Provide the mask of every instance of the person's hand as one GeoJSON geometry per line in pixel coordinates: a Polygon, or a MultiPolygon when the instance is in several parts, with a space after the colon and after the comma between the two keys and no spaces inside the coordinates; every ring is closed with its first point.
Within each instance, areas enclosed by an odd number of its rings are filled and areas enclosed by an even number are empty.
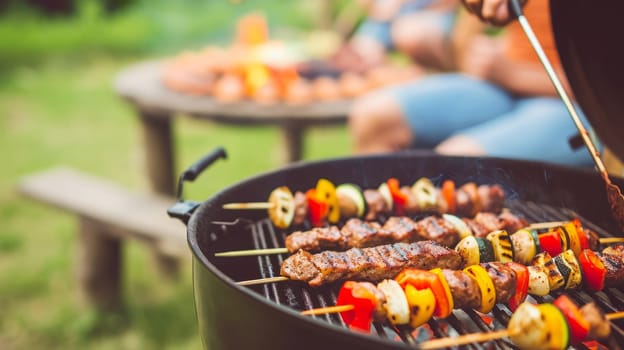
{"type": "Polygon", "coordinates": [[[495,82],[503,69],[505,63],[502,41],[498,38],[489,37],[484,35],[479,35],[471,39],[466,48],[459,65],[460,70],[465,74],[472,76],[479,79],[495,82]]]}
{"type": "MultiPolygon", "coordinates": [[[[515,18],[515,16],[510,10],[510,0],[461,0],[467,10],[471,13],[477,16],[482,20],[487,23],[498,26],[501,26],[506,24],[515,18]]],[[[523,7],[527,0],[517,0],[523,7]]]]}

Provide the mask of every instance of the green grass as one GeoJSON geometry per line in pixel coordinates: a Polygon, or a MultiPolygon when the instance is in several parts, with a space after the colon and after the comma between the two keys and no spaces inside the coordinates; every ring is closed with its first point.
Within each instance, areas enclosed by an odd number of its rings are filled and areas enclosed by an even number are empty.
{"type": "Polygon", "coordinates": [[[242,1],[237,5],[232,5],[236,1],[216,0],[209,1],[187,0],[168,1],[164,0],[138,0],[122,11],[106,15],[99,1],[93,0],[77,1],[77,11],[73,16],[48,18],[32,11],[21,8],[10,11],[8,15],[0,16],[0,67],[11,67],[18,63],[37,63],[50,57],[81,57],[113,53],[124,56],[140,53],[169,54],[184,49],[202,48],[208,43],[226,43],[231,40],[236,18],[245,13],[254,12],[264,12],[269,22],[273,35],[288,35],[313,26],[314,1],[287,2],[278,0],[261,0],[242,1]]]}
{"type": "MultiPolygon", "coordinates": [[[[123,21],[140,13],[139,6],[110,19],[102,19],[98,14],[92,24],[83,24],[84,19],[50,20],[36,19],[36,23],[24,22],[24,32],[29,39],[20,44],[14,37],[11,44],[4,42],[21,15],[0,19],[0,57],[12,51],[11,61],[0,72],[0,160],[2,170],[0,182],[0,349],[196,349],[201,347],[194,312],[190,266],[185,266],[180,281],[173,282],[162,279],[154,269],[147,248],[136,241],[126,245],[124,251],[124,297],[127,307],[124,314],[101,314],[79,302],[75,282],[76,222],[71,215],[22,198],[15,192],[16,184],[22,176],[63,164],[103,178],[111,179],[131,189],[142,190],[147,188],[145,170],[142,166],[142,145],[137,120],[132,108],[113,94],[112,85],[115,74],[126,65],[173,49],[175,44],[162,52],[143,45],[137,54],[131,46],[138,38],[155,38],[164,24],[126,35],[118,48],[104,46],[105,41],[115,42],[113,30],[90,49],[81,52],[84,38],[72,32],[102,29],[107,21],[140,27],[142,22],[123,21]],[[49,46],[35,37],[47,31],[50,36],[66,44],[49,46]]],[[[188,198],[204,200],[219,190],[247,177],[280,167],[279,134],[275,128],[267,127],[236,128],[180,117],[175,124],[176,173],[180,172],[198,158],[218,146],[224,146],[229,154],[228,160],[216,164],[185,190],[188,198]]],[[[347,132],[343,126],[311,130],[306,138],[304,158],[309,160],[347,155],[349,151],[347,132]]],[[[189,17],[188,33],[201,32],[200,19],[189,17]]],[[[278,15],[296,21],[303,20],[284,16],[288,7],[269,0],[278,15]]],[[[169,5],[158,1],[151,14],[169,5]]],[[[226,25],[232,18],[225,18],[214,25],[226,25]]]]}

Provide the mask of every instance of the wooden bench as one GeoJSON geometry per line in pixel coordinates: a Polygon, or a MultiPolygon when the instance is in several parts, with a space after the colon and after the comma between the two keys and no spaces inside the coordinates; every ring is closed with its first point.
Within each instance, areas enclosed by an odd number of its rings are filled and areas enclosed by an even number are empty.
{"type": "Polygon", "coordinates": [[[21,194],[77,215],[79,226],[78,238],[77,279],[83,300],[103,309],[117,309],[121,307],[121,273],[122,269],[121,248],[122,241],[129,238],[137,239],[146,243],[150,246],[158,268],[167,276],[172,277],[177,276],[180,259],[191,255],[186,242],[186,227],[179,221],[168,218],[166,209],[175,203],[175,199],[153,194],[131,192],[112,182],[94,177],[69,168],[60,167],[25,177],[19,184],[19,190],[21,194]]]}

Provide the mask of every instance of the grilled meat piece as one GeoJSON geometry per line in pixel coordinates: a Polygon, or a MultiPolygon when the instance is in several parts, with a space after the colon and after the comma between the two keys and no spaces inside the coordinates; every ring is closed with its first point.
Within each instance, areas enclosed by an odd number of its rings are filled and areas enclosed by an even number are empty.
{"type": "MultiPolygon", "coordinates": [[[[415,221],[407,217],[390,217],[382,227],[377,222],[367,222],[354,218],[347,221],[341,230],[334,226],[315,228],[308,231],[296,231],[286,238],[286,248],[292,253],[301,249],[313,252],[325,250],[343,250],[354,247],[360,248],[399,242],[412,242],[422,240],[432,240],[448,247],[455,246],[459,240],[459,235],[456,228],[442,217],[436,216],[431,216],[415,221]]],[[[480,213],[473,219],[464,219],[471,230],[478,236],[483,237],[493,231],[503,229],[505,220],[498,220],[496,214],[480,213]]],[[[509,221],[524,221],[521,219],[511,219],[515,216],[510,213],[505,213],[509,221]]]]}
{"type": "Polygon", "coordinates": [[[365,247],[378,245],[392,243],[392,233],[383,229],[379,223],[375,222],[365,222],[359,219],[350,219],[345,224],[341,230],[341,232],[346,238],[349,247],[365,247]]]}
{"type": "Polygon", "coordinates": [[[607,253],[597,253],[605,267],[606,271],[605,282],[605,287],[615,287],[623,284],[624,280],[624,257],[622,254],[618,255],[611,252],[607,251],[607,253]]]}
{"type": "Polygon", "coordinates": [[[620,260],[624,255],[624,243],[618,243],[613,245],[612,245],[605,248],[602,252],[604,254],[610,255],[614,255],[620,257],[620,260]]]}
{"type": "Polygon", "coordinates": [[[496,303],[506,303],[516,292],[516,282],[517,280],[515,271],[499,262],[487,262],[480,265],[485,268],[493,282],[496,290],[496,303]]]}
{"type": "Polygon", "coordinates": [[[505,193],[503,189],[500,185],[480,185],[478,188],[478,197],[481,203],[481,210],[484,211],[494,212],[498,213],[502,210],[505,199],[505,193]]]}
{"type": "Polygon", "coordinates": [[[339,228],[335,226],[331,226],[327,227],[319,227],[306,231],[296,231],[286,237],[285,244],[288,249],[292,252],[304,247],[305,250],[313,252],[324,250],[343,250],[347,248],[348,240],[347,242],[348,237],[342,234],[339,228]]]}
{"type": "Polygon", "coordinates": [[[481,206],[481,202],[479,198],[478,187],[474,182],[469,182],[456,189],[455,193],[455,197],[456,213],[459,215],[469,217],[473,217],[476,213],[480,211],[481,206]]]}
{"type": "Polygon", "coordinates": [[[509,233],[513,233],[523,228],[528,226],[529,224],[524,218],[517,216],[512,213],[507,209],[500,209],[496,212],[501,212],[498,216],[499,225],[501,225],[501,229],[508,231],[509,233]]]}
{"type": "Polygon", "coordinates": [[[599,250],[601,244],[600,243],[600,238],[599,236],[596,232],[592,230],[587,228],[582,228],[585,233],[588,239],[589,249],[594,250],[594,251],[599,250]]]}
{"type": "Polygon", "coordinates": [[[294,200],[295,206],[294,215],[292,225],[299,225],[303,224],[307,217],[308,209],[308,205],[306,196],[302,191],[297,191],[294,196],[294,200]]]}
{"type": "Polygon", "coordinates": [[[429,216],[417,222],[417,233],[421,240],[432,240],[441,244],[447,247],[454,247],[459,241],[459,235],[455,227],[441,217],[433,216],[429,216]]]}
{"type": "Polygon", "coordinates": [[[376,220],[381,216],[385,215],[391,212],[386,201],[379,191],[374,189],[367,189],[363,191],[363,193],[366,202],[367,212],[364,220],[371,221],[376,220]]]}
{"type": "Polygon", "coordinates": [[[587,339],[604,339],[609,337],[611,325],[609,320],[607,320],[603,312],[592,302],[581,306],[580,311],[584,318],[588,321],[590,326],[589,333],[587,339]]]}
{"type": "Polygon", "coordinates": [[[480,238],[484,238],[491,232],[498,230],[505,230],[511,233],[513,233],[522,228],[528,226],[528,222],[524,219],[515,215],[508,210],[503,210],[499,215],[488,212],[480,212],[475,215],[473,219],[463,219],[472,231],[475,236],[480,238]]]}
{"type": "Polygon", "coordinates": [[[419,240],[418,229],[418,224],[410,218],[406,217],[390,217],[383,226],[383,229],[387,231],[392,233],[392,236],[395,242],[413,242],[419,240]]]}
{"type": "Polygon", "coordinates": [[[475,215],[473,219],[464,219],[468,224],[471,229],[476,237],[484,238],[491,232],[501,229],[501,222],[499,219],[498,215],[491,213],[486,213],[480,212],[475,215]]]}
{"type": "Polygon", "coordinates": [[[453,270],[443,269],[442,271],[446,279],[451,291],[453,297],[455,308],[460,309],[477,309],[481,304],[481,296],[479,288],[475,280],[474,280],[461,270],[453,270]]]}
{"type": "Polygon", "coordinates": [[[362,280],[375,282],[388,278],[392,278],[403,269],[408,267],[428,270],[436,267],[452,269],[457,269],[463,267],[463,259],[456,251],[443,247],[433,241],[422,241],[413,243],[398,243],[368,248],[352,248],[345,252],[326,251],[316,254],[312,254],[301,250],[284,260],[281,266],[280,274],[290,279],[307,282],[310,286],[315,287],[342,279],[362,280]]]}

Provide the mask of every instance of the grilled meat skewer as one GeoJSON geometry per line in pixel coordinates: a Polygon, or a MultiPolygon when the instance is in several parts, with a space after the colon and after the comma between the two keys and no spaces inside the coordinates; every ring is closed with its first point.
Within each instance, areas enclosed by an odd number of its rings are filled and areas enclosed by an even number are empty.
{"type": "Polygon", "coordinates": [[[508,211],[504,211],[498,215],[486,212],[477,213],[473,219],[462,219],[446,214],[442,216],[431,216],[415,221],[407,217],[391,217],[382,225],[376,222],[366,222],[356,218],[349,219],[341,229],[336,226],[320,227],[305,231],[295,231],[286,237],[285,245],[289,252],[293,253],[301,249],[311,252],[330,250],[340,251],[355,247],[360,248],[399,242],[411,242],[423,240],[431,240],[448,247],[454,247],[462,237],[468,234],[483,237],[492,231],[503,230],[513,232],[527,226],[527,222],[508,211]]]}
{"type": "Polygon", "coordinates": [[[366,248],[352,248],[344,252],[326,251],[314,254],[301,250],[284,260],[281,266],[280,274],[292,280],[303,281],[314,287],[342,279],[352,279],[376,281],[393,277],[401,270],[408,267],[424,269],[431,269],[435,267],[457,269],[463,267],[463,258],[454,250],[446,248],[432,241],[420,241],[413,243],[398,243],[366,248]]]}
{"type": "MultiPolygon", "coordinates": [[[[408,267],[424,269],[439,268],[459,269],[464,266],[465,261],[457,251],[446,248],[432,241],[420,241],[413,243],[398,243],[367,248],[352,248],[344,252],[326,251],[314,254],[301,250],[285,259],[281,264],[280,274],[290,280],[306,282],[312,287],[316,287],[342,279],[349,279],[369,281],[379,281],[385,278],[392,278],[401,270],[408,267]]],[[[604,285],[609,286],[621,285],[624,280],[624,245],[620,244],[609,248],[595,254],[605,270],[604,285]]],[[[554,274],[565,280],[570,280],[570,274],[576,271],[567,270],[565,277],[554,262],[563,260],[555,256],[554,258],[537,261],[530,267],[531,277],[535,285],[531,287],[535,290],[544,290],[539,286],[545,284],[546,292],[563,287],[551,285],[555,282],[554,274]]],[[[508,275],[505,271],[498,271],[495,275],[503,276],[508,275]]],[[[565,252],[560,256],[568,258],[575,256],[565,252]]],[[[457,286],[464,286],[463,281],[458,281],[457,286]]],[[[502,286],[506,284],[501,281],[501,290],[508,290],[502,286]]],[[[466,301],[466,305],[471,305],[475,301],[466,301]]],[[[499,277],[493,277],[497,283],[499,277]]],[[[577,261],[577,269],[581,268],[577,261]]],[[[594,252],[587,249],[584,251],[594,252]]]]}

